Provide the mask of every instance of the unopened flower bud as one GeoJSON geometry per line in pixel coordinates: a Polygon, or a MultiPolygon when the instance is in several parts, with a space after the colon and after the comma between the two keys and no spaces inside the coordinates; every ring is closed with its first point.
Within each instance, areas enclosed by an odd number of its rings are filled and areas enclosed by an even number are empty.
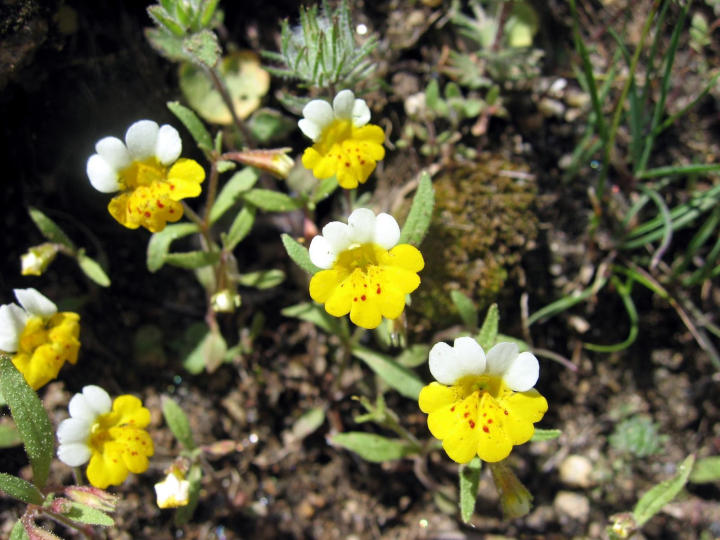
{"type": "Polygon", "coordinates": [[[495,485],[500,497],[503,513],[507,519],[522,517],[529,513],[532,506],[532,501],[533,497],[512,471],[505,461],[493,463],[487,463],[490,467],[495,485]]]}
{"type": "Polygon", "coordinates": [[[211,301],[212,308],[214,312],[229,313],[233,313],[241,304],[241,299],[240,295],[227,289],[218,292],[212,296],[211,301]]]}
{"type": "Polygon", "coordinates": [[[21,275],[42,275],[49,265],[54,259],[58,252],[58,248],[57,244],[51,243],[43,243],[29,248],[27,253],[21,255],[21,275]]]}
{"type": "Polygon", "coordinates": [[[119,499],[119,497],[101,489],[89,486],[71,486],[64,489],[65,495],[74,501],[105,512],[114,512],[119,499]]]}

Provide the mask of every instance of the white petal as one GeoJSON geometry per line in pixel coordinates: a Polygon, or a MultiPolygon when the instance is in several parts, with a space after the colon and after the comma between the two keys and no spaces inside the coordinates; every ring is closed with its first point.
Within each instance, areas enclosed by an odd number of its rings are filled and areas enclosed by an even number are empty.
{"type": "Polygon", "coordinates": [[[90,385],[83,387],[82,394],[85,397],[87,406],[91,408],[98,414],[104,414],[111,411],[112,401],[109,395],[103,388],[95,385],[90,385]]]}
{"type": "Polygon", "coordinates": [[[307,103],[303,109],[303,117],[316,125],[321,132],[323,129],[334,120],[333,108],[327,101],[321,100],[314,100],[307,103]]]}
{"type": "Polygon", "coordinates": [[[323,236],[319,235],[313,238],[309,247],[309,254],[311,262],[322,269],[327,269],[331,267],[335,260],[336,254],[329,243],[323,236]]]}
{"type": "Polygon", "coordinates": [[[487,369],[488,373],[496,375],[503,375],[507,370],[518,355],[518,348],[515,343],[507,342],[501,342],[492,347],[487,354],[487,369]]]}
{"type": "Polygon", "coordinates": [[[386,213],[381,213],[377,215],[375,223],[374,242],[385,249],[390,249],[396,245],[400,237],[400,229],[396,220],[390,215],[386,213]]]}
{"type": "Polygon", "coordinates": [[[478,344],[476,340],[470,337],[460,337],[455,339],[454,344],[455,353],[463,375],[480,375],[484,373],[486,369],[486,356],[482,347],[478,344]]]}
{"type": "Polygon", "coordinates": [[[13,303],[0,306],[0,350],[10,353],[17,351],[19,338],[24,328],[28,318],[27,313],[19,306],[13,303]]]}
{"type": "Polygon", "coordinates": [[[432,375],[438,382],[448,385],[454,384],[458,378],[458,365],[454,348],[444,342],[439,342],[432,347],[429,354],[429,368],[432,375]]]}
{"type": "Polygon", "coordinates": [[[159,127],[156,122],[149,120],[141,120],[131,125],[128,129],[125,136],[125,140],[131,159],[136,160],[142,160],[154,156],[158,137],[159,127]]]}
{"type": "Polygon", "coordinates": [[[337,221],[333,221],[324,226],[322,230],[323,237],[325,238],[330,245],[332,250],[337,254],[345,250],[351,244],[350,231],[347,224],[337,221]]]}
{"type": "Polygon", "coordinates": [[[315,141],[320,137],[322,130],[320,126],[311,120],[304,118],[298,121],[298,126],[303,133],[305,135],[312,140],[315,141]]]}
{"type": "Polygon", "coordinates": [[[119,139],[115,137],[105,137],[96,143],[95,149],[97,153],[106,161],[108,165],[116,171],[118,171],[128,166],[131,162],[130,156],[124,143],[119,139]]]}
{"type": "Polygon", "coordinates": [[[429,354],[429,365],[431,373],[438,382],[448,385],[454,384],[462,377],[468,375],[481,375],[485,372],[486,364],[485,354],[482,348],[473,338],[467,337],[456,338],[454,348],[443,342],[435,344],[429,354]]]}
{"type": "Polygon", "coordinates": [[[20,305],[31,315],[39,316],[43,318],[48,318],[57,313],[57,308],[54,303],[34,288],[26,289],[14,289],[15,295],[20,305]]]}
{"type": "Polygon", "coordinates": [[[169,125],[162,125],[159,130],[155,150],[155,155],[160,162],[164,165],[168,165],[176,161],[180,156],[182,149],[182,144],[180,136],[177,130],[173,127],[169,125]]]}
{"type": "Polygon", "coordinates": [[[375,231],[375,222],[376,218],[373,211],[365,208],[361,208],[353,211],[348,219],[349,235],[351,243],[358,243],[362,244],[374,241],[375,231]]]}
{"type": "Polygon", "coordinates": [[[57,437],[61,444],[81,443],[85,443],[90,435],[91,427],[91,421],[85,419],[75,418],[69,418],[62,421],[59,425],[57,431],[57,437]]]}
{"type": "Polygon", "coordinates": [[[523,352],[517,356],[505,372],[503,379],[510,389],[519,392],[524,392],[531,389],[537,382],[539,374],[539,364],[537,359],[531,352],[523,352]]]}
{"type": "Polygon", "coordinates": [[[86,166],[86,172],[92,186],[97,190],[104,193],[111,193],[119,190],[120,186],[118,180],[118,173],[100,154],[93,154],[88,160],[86,166]]]}
{"type": "Polygon", "coordinates": [[[371,115],[370,110],[366,102],[362,99],[356,99],[353,106],[352,111],[352,117],[353,125],[357,127],[361,127],[369,122],[371,115]]]}
{"type": "Polygon", "coordinates": [[[336,118],[347,119],[351,119],[353,111],[353,107],[355,102],[355,98],[353,92],[347,89],[339,92],[333,100],[333,104],[334,114],[336,118]]]}
{"type": "Polygon", "coordinates": [[[63,444],[59,446],[57,454],[60,460],[69,466],[76,467],[84,464],[90,459],[91,455],[90,449],[87,445],[80,443],[63,444]]]}

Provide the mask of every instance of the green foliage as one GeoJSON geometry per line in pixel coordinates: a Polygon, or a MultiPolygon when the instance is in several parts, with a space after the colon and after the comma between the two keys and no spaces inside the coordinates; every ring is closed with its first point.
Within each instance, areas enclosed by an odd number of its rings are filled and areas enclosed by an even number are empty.
{"type": "Polygon", "coordinates": [[[77,502],[63,501],[64,502],[62,515],[75,522],[92,525],[109,527],[114,526],[115,523],[112,517],[108,516],[105,512],[77,502]]]}
{"type": "Polygon", "coordinates": [[[282,234],[281,238],[284,246],[290,258],[301,268],[310,274],[314,274],[321,270],[311,262],[308,249],[287,234],[282,234]]]}
{"type": "Polygon", "coordinates": [[[0,448],[7,448],[15,446],[22,444],[22,438],[21,438],[17,428],[13,423],[8,423],[6,424],[0,424],[0,448]]]}
{"type": "Polygon", "coordinates": [[[196,464],[190,467],[190,469],[186,477],[190,485],[189,492],[189,501],[187,505],[179,508],[177,510],[174,517],[174,526],[179,527],[187,523],[192,517],[199,501],[200,492],[202,485],[201,481],[202,477],[202,469],[200,465],[196,464]]]}
{"type": "Polygon", "coordinates": [[[424,385],[420,378],[413,372],[407,368],[401,365],[392,358],[359,345],[352,347],[352,354],[363,361],[385,382],[399,393],[404,396],[410,399],[417,400],[421,389],[424,385]]]}
{"type": "Polygon", "coordinates": [[[23,376],[14,366],[7,356],[0,354],[0,392],[8,403],[14,420],[24,444],[26,453],[30,461],[33,472],[33,484],[39,489],[44,488],[49,472],[50,464],[54,454],[54,433],[46,411],[34,390],[28,385],[23,376]]]}
{"type": "Polygon", "coordinates": [[[451,298],[465,326],[471,333],[476,331],[478,324],[478,314],[471,299],[459,291],[454,290],[450,292],[451,298]]]}
{"type": "Polygon", "coordinates": [[[199,148],[207,152],[211,151],[213,147],[211,136],[205,127],[202,122],[192,110],[182,105],[178,101],[166,103],[168,108],[183,124],[195,141],[199,148]]]}
{"type": "Polygon", "coordinates": [[[477,336],[477,341],[484,350],[487,351],[496,343],[498,334],[499,318],[499,312],[497,304],[492,304],[488,309],[487,313],[482,326],[477,336]]]}
{"type": "Polygon", "coordinates": [[[220,255],[219,251],[198,251],[171,253],[167,254],[164,259],[165,263],[182,268],[189,269],[195,269],[216,264],[220,260],[220,255]]]}
{"type": "Polygon", "coordinates": [[[225,251],[232,251],[250,232],[254,223],[256,210],[254,206],[246,204],[236,216],[227,234],[222,233],[221,238],[225,251]]]}
{"type": "Polygon", "coordinates": [[[641,415],[637,415],[627,419],[616,425],[614,432],[608,439],[612,447],[621,452],[629,453],[636,457],[646,457],[660,452],[668,437],[659,433],[657,424],[652,421],[649,417],[641,415]]]}
{"type": "Polygon", "coordinates": [[[321,305],[313,303],[303,303],[284,308],[281,313],[287,317],[294,317],[311,322],[317,326],[330,334],[339,336],[347,340],[349,336],[347,325],[342,319],[329,315],[321,305]]]}
{"type": "Polygon", "coordinates": [[[253,287],[262,290],[277,286],[284,281],[285,275],[283,271],[278,269],[272,269],[240,274],[234,277],[238,284],[247,287],[253,287]]]}
{"type": "Polygon", "coordinates": [[[21,520],[18,520],[13,527],[10,534],[9,540],[31,540],[27,533],[21,520]]]}
{"type": "Polygon", "coordinates": [[[30,206],[29,213],[31,218],[45,238],[51,242],[61,244],[73,251],[77,248],[76,247],[64,231],[51,219],[38,209],[30,206]]]}
{"type": "Polygon", "coordinates": [[[427,172],[423,172],[420,178],[417,190],[413,199],[409,214],[402,228],[399,243],[407,243],[418,246],[422,241],[428,230],[433,213],[434,203],[434,191],[431,179],[427,172]]]}
{"type": "Polygon", "coordinates": [[[541,429],[535,428],[534,433],[531,439],[531,442],[538,442],[552,440],[559,437],[562,433],[562,431],[558,429],[541,429]]]}
{"type": "Polygon", "coordinates": [[[393,439],[374,434],[362,432],[347,432],[343,433],[339,433],[331,437],[330,441],[334,445],[340,446],[356,453],[365,460],[377,463],[404,458],[418,452],[417,446],[400,439],[393,439]]]}
{"type": "Polygon", "coordinates": [[[193,374],[197,374],[201,372],[205,369],[209,372],[213,372],[224,360],[228,349],[224,338],[217,332],[206,330],[206,332],[200,339],[197,344],[183,361],[183,367],[193,374]]]}
{"type": "Polygon", "coordinates": [[[210,222],[214,223],[219,219],[236,203],[241,200],[242,194],[250,190],[257,181],[259,177],[258,171],[250,167],[246,167],[235,173],[223,186],[216,198],[210,213],[210,222]]]}
{"type": "Polygon", "coordinates": [[[97,284],[103,287],[109,287],[111,282],[110,279],[98,262],[86,255],[84,249],[79,249],[77,253],[77,261],[79,266],[84,273],[97,284]]]}
{"type": "Polygon", "coordinates": [[[22,479],[12,475],[4,473],[0,473],[0,490],[13,497],[21,501],[40,505],[44,501],[44,497],[40,491],[32,484],[22,479]]]}
{"type": "Polygon", "coordinates": [[[176,224],[169,224],[161,231],[152,235],[147,248],[147,267],[150,272],[155,272],[161,268],[166,262],[166,258],[168,255],[170,246],[173,241],[188,235],[198,232],[198,225],[191,223],[180,223],[176,224]]]}
{"type": "Polygon", "coordinates": [[[695,462],[689,480],[694,483],[711,483],[720,481],[720,456],[713,456],[699,459],[695,462]]]}
{"type": "Polygon", "coordinates": [[[169,397],[164,396],[162,401],[163,413],[166,422],[175,437],[183,446],[187,450],[194,450],[195,444],[192,434],[188,417],[177,403],[169,397]]]}
{"type": "Polygon", "coordinates": [[[320,14],[316,5],[300,9],[300,27],[292,27],[286,19],[281,24],[281,53],[264,51],[262,55],[280,65],[268,68],[272,74],[280,77],[297,79],[306,86],[321,88],[354,88],[362,81],[368,78],[375,66],[367,58],[378,43],[374,37],[368,38],[360,47],[355,43],[354,29],[346,0],[342,0],[334,11],[330,9],[327,0],[323,0],[320,14]]]}
{"type": "Polygon", "coordinates": [[[678,467],[677,473],[670,479],[663,482],[655,486],[642,496],[633,510],[633,515],[638,527],[642,527],[646,522],[656,514],[678,494],[686,484],[692,470],[694,462],[694,455],[690,454],[678,467]]]}
{"type": "Polygon", "coordinates": [[[302,202],[281,192],[266,189],[254,188],[243,193],[242,196],[243,200],[250,203],[258,208],[266,211],[283,212],[298,209],[302,207],[302,202]]]}
{"type": "Polygon", "coordinates": [[[482,462],[478,457],[474,457],[470,462],[465,465],[461,465],[459,469],[459,502],[461,518],[464,523],[469,523],[471,517],[474,511],[477,497],[480,475],[482,468],[482,462]]]}

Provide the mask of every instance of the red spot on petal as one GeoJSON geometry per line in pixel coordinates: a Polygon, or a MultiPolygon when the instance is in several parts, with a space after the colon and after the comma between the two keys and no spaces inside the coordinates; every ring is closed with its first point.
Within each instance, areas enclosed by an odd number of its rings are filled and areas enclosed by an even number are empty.
{"type": "Polygon", "coordinates": [[[360,164],[363,165],[365,164],[365,160],[360,160],[360,164]]]}
{"type": "Polygon", "coordinates": [[[169,213],[172,214],[174,213],[174,211],[171,207],[171,209],[169,209],[169,213]]]}
{"type": "Polygon", "coordinates": [[[482,426],[484,427],[482,428],[485,433],[489,433],[489,429],[487,425],[486,426],[482,426]]]}
{"type": "Polygon", "coordinates": [[[475,425],[475,422],[473,420],[469,420],[469,425],[471,429],[474,429],[475,425]]]}
{"type": "Polygon", "coordinates": [[[376,291],[377,294],[381,294],[381,289],[379,286],[376,291]]]}
{"type": "Polygon", "coordinates": [[[159,209],[160,208],[164,208],[164,206],[159,199],[158,201],[157,199],[156,203],[159,209]]]}
{"type": "Polygon", "coordinates": [[[349,162],[345,162],[345,166],[348,167],[350,167],[350,163],[349,162]]]}
{"type": "Polygon", "coordinates": [[[356,302],[358,301],[358,298],[356,297],[354,297],[353,301],[356,302]]]}
{"type": "Polygon", "coordinates": [[[467,412],[463,415],[466,419],[469,415],[469,412],[467,412]]]}
{"type": "Polygon", "coordinates": [[[367,284],[363,284],[364,287],[367,288],[367,284]]]}
{"type": "Polygon", "coordinates": [[[454,406],[451,407],[451,412],[454,412],[456,407],[454,406]]]}
{"type": "Polygon", "coordinates": [[[488,425],[489,424],[493,423],[493,420],[492,419],[488,419],[487,423],[488,421],[488,425]]]}
{"type": "Polygon", "coordinates": [[[169,186],[170,190],[174,190],[175,189],[175,185],[171,183],[170,185],[169,183],[169,186]]]}
{"type": "Polygon", "coordinates": [[[362,295],[361,298],[362,301],[366,301],[367,300],[366,295],[362,295]]]}
{"type": "Polygon", "coordinates": [[[151,213],[149,211],[145,211],[144,214],[145,217],[149,218],[151,217],[151,213]]]}
{"type": "Polygon", "coordinates": [[[504,414],[507,415],[508,415],[508,411],[506,410],[504,410],[504,414]]]}

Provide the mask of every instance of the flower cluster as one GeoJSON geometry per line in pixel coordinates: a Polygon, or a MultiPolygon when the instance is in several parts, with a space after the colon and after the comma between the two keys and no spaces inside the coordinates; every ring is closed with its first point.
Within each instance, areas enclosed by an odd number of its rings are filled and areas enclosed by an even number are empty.
{"type": "Polygon", "coordinates": [[[363,328],[377,328],[383,317],[394,319],[400,316],[405,306],[405,296],[419,287],[420,279],[417,274],[424,266],[424,261],[419,251],[409,244],[397,244],[400,236],[399,226],[393,217],[383,212],[376,216],[370,209],[357,209],[349,216],[347,224],[340,222],[331,222],[324,227],[321,235],[314,237],[310,245],[309,252],[311,261],[322,269],[312,277],[309,287],[310,297],[317,302],[325,304],[326,311],[333,316],[341,317],[348,313],[352,322],[363,328]]]}
{"type": "Polygon", "coordinates": [[[385,137],[383,131],[379,126],[371,124],[367,125],[370,119],[370,111],[364,100],[356,98],[351,90],[341,90],[334,99],[332,106],[326,100],[311,100],[303,109],[303,116],[298,125],[302,132],[314,142],[313,146],[306,149],[302,157],[302,162],[305,167],[312,170],[318,180],[336,176],[340,186],[346,189],[352,189],[365,182],[375,168],[377,161],[384,159],[385,151],[382,145],[385,137]]]}
{"type": "Polygon", "coordinates": [[[56,378],[65,362],[76,363],[80,346],[79,335],[79,315],[71,312],[58,312],[56,305],[34,288],[13,290],[19,305],[13,303],[0,306],[0,350],[12,354],[12,362],[31,387],[36,390],[56,378]]]}
{"type": "Polygon", "coordinates": [[[542,418],[548,407],[546,399],[533,388],[539,376],[539,365],[536,357],[528,352],[520,353],[516,344],[508,342],[498,343],[485,354],[481,346],[471,337],[456,338],[452,347],[442,342],[435,344],[429,354],[429,365],[431,373],[436,380],[423,388],[419,397],[419,408],[428,415],[428,426],[433,436],[443,441],[443,447],[450,458],[459,463],[467,463],[476,455],[486,462],[497,462],[507,458],[513,446],[528,442],[534,433],[534,424],[542,418]]]}
{"type": "Polygon", "coordinates": [[[96,143],[96,152],[87,161],[87,174],[94,188],[105,193],[122,192],[110,201],[107,209],[117,221],[128,228],[135,229],[142,226],[153,232],[161,231],[168,222],[176,222],[183,216],[183,208],[179,201],[185,198],[199,196],[205,175],[203,168],[195,160],[179,159],[182,148],[180,137],[176,129],[168,125],[160,126],[151,120],[141,120],[131,125],[125,134],[125,142],[115,137],[105,137],[96,143]]]}
{"type": "Polygon", "coordinates": [[[69,407],[70,417],[60,423],[57,434],[60,445],[58,449],[58,458],[69,466],[77,467],[89,461],[87,472],[88,481],[94,486],[103,489],[111,485],[120,485],[130,473],[141,473],[147,470],[149,464],[148,459],[154,452],[153,442],[144,428],[150,423],[150,413],[136,396],[128,395],[120,395],[113,402],[107,392],[98,386],[91,385],[85,387],[70,400],[69,407]]]}

